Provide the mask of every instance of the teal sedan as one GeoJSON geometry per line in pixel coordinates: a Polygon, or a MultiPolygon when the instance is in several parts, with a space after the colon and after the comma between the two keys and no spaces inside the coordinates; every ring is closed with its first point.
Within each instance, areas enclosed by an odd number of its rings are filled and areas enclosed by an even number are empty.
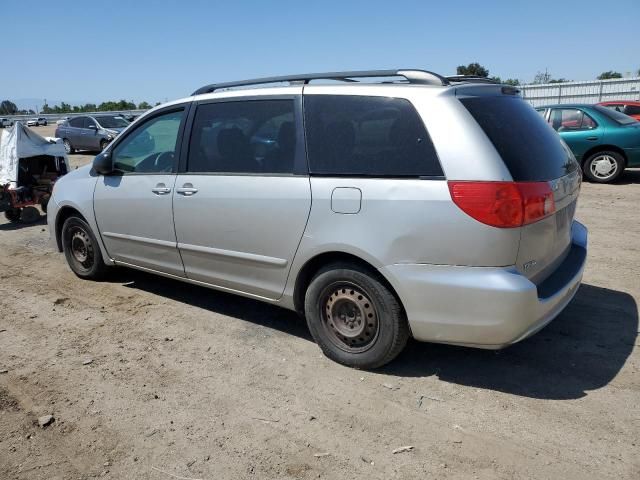
{"type": "Polygon", "coordinates": [[[599,105],[571,104],[564,104],[536,108],[554,130],[556,130],[572,151],[580,164],[586,177],[593,182],[606,183],[615,181],[627,167],[640,167],[640,122],[629,116],[599,105]]]}

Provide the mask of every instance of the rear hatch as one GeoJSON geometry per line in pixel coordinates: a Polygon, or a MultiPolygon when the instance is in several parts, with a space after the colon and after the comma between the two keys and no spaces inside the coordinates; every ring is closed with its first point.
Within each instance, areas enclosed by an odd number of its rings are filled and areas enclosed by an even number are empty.
{"type": "Polygon", "coordinates": [[[540,284],[554,271],[567,255],[571,246],[571,229],[581,182],[581,170],[572,153],[556,133],[533,108],[519,97],[511,95],[467,97],[460,99],[491,141],[502,158],[515,183],[525,187],[533,185],[546,190],[548,194],[545,212],[533,221],[520,227],[521,235],[516,264],[517,269],[536,284],[540,284]]]}

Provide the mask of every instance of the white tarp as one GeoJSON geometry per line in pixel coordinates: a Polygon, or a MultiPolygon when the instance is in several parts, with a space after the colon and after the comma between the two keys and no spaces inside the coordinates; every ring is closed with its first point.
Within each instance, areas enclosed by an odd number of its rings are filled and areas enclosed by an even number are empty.
{"type": "Polygon", "coordinates": [[[67,164],[68,164],[65,151],[61,139],[45,138],[25,127],[20,122],[16,122],[13,127],[6,128],[1,130],[0,141],[0,186],[12,182],[14,187],[18,177],[18,163],[20,158],[25,158],[42,155],[47,155],[57,157],[64,157],[67,164]]]}

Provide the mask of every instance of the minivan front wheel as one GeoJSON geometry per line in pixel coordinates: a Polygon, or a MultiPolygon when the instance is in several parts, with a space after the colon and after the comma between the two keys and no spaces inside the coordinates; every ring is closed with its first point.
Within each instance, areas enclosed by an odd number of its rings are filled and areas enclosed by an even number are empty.
{"type": "Polygon", "coordinates": [[[584,164],[583,170],[588,179],[594,182],[601,183],[609,183],[615,181],[622,173],[624,169],[624,159],[619,153],[611,151],[600,151],[588,157],[584,164]]]}
{"type": "Polygon", "coordinates": [[[106,272],[107,268],[102,258],[101,252],[97,241],[88,224],[81,218],[77,216],[71,216],[64,222],[61,233],[63,250],[68,264],[73,272],[79,277],[85,279],[99,279],[103,277],[106,272]]]}
{"type": "Polygon", "coordinates": [[[393,360],[403,349],[409,337],[409,327],[403,311],[394,294],[374,275],[355,265],[334,265],[321,270],[311,281],[305,296],[305,314],[311,334],[325,354],[334,361],[356,368],[371,369],[379,367],[393,360]]]}
{"type": "Polygon", "coordinates": [[[64,148],[67,154],[71,154],[75,153],[75,150],[68,139],[65,138],[63,141],[64,148]]]}

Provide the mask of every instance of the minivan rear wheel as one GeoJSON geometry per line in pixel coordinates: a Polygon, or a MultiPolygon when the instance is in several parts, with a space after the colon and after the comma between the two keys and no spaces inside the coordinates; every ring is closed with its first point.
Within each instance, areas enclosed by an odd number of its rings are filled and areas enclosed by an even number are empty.
{"type": "Polygon", "coordinates": [[[91,279],[95,280],[104,277],[108,268],[104,263],[100,249],[96,239],[89,226],[83,219],[77,216],[71,216],[64,222],[61,233],[63,250],[68,264],[73,272],[79,277],[85,279],[91,279]]]}
{"type": "Polygon", "coordinates": [[[409,327],[402,308],[394,294],[375,275],[356,265],[331,265],[318,272],[309,285],[305,297],[305,314],[310,332],[324,353],[334,361],[348,366],[365,369],[377,368],[391,361],[402,351],[409,337],[409,327]]]}
{"type": "Polygon", "coordinates": [[[600,151],[589,156],[585,162],[583,167],[583,171],[585,175],[590,181],[598,183],[609,183],[615,181],[622,173],[625,167],[624,158],[619,153],[612,151],[600,151]]]}

